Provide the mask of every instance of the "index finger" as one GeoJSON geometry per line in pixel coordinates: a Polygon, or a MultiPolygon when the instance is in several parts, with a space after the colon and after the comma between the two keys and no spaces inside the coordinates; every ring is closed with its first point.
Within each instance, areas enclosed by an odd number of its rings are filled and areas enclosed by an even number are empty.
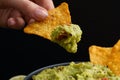
{"type": "Polygon", "coordinates": [[[54,4],[52,0],[34,0],[34,2],[42,7],[43,7],[48,10],[53,9],[54,8],[54,4]]]}

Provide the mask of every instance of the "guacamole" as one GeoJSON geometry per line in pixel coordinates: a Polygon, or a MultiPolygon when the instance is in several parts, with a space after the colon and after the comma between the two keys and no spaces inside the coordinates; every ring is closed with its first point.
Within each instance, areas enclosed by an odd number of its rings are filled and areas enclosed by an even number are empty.
{"type": "Polygon", "coordinates": [[[77,43],[81,40],[82,30],[81,30],[79,25],[74,24],[70,24],[68,25],[60,25],[55,29],[52,31],[51,36],[51,40],[56,43],[63,47],[64,48],[69,52],[72,53],[76,53],[77,51],[77,43]]]}
{"type": "Polygon", "coordinates": [[[65,66],[66,65],[62,66],[59,66],[51,68],[46,69],[42,71],[36,75],[33,75],[33,80],[120,80],[120,76],[115,76],[117,75],[113,74],[111,70],[105,66],[97,65],[93,65],[92,63],[88,62],[78,62],[80,63],[71,62],[70,64],[65,66]]]}

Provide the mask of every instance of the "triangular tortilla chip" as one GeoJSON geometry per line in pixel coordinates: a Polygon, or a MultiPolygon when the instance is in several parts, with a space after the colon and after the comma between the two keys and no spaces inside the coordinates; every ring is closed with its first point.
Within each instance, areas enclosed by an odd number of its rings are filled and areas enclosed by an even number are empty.
{"type": "Polygon", "coordinates": [[[43,21],[39,22],[35,22],[26,26],[24,29],[24,32],[30,34],[34,34],[45,38],[51,40],[51,36],[50,38],[51,32],[58,26],[56,25],[69,24],[71,23],[71,19],[70,12],[68,6],[69,5],[65,2],[64,2],[62,3],[57,7],[53,9],[48,11],[49,16],[43,21]]]}
{"type": "Polygon", "coordinates": [[[107,68],[110,68],[113,73],[119,76],[120,76],[120,40],[118,40],[116,44],[115,43],[113,47],[102,47],[94,45],[93,45],[89,47],[89,51],[90,61],[95,64],[99,64],[104,65],[109,67],[107,68]]]}
{"type": "Polygon", "coordinates": [[[90,61],[95,64],[99,64],[104,65],[106,66],[108,61],[108,58],[111,53],[112,47],[104,47],[93,45],[89,47],[89,51],[90,61]]]}

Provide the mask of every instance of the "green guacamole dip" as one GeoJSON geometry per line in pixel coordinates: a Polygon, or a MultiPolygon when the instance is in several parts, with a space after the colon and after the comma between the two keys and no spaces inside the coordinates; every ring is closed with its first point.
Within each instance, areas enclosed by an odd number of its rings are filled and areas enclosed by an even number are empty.
{"type": "Polygon", "coordinates": [[[81,40],[82,30],[81,30],[79,25],[74,24],[71,24],[67,25],[60,25],[55,29],[52,31],[51,37],[52,41],[58,44],[68,51],[68,52],[72,53],[76,53],[77,51],[77,43],[81,40]]]}
{"type": "Polygon", "coordinates": [[[120,76],[115,76],[115,74],[113,74],[111,70],[105,66],[97,65],[93,65],[92,63],[88,62],[80,62],[78,63],[72,62],[68,65],[64,66],[59,66],[51,68],[46,69],[42,71],[36,75],[33,75],[33,80],[120,80],[120,76]]]}

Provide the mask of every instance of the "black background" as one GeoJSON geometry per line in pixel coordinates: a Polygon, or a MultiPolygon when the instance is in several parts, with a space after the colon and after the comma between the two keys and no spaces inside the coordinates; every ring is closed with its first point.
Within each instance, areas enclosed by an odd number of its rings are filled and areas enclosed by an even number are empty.
{"type": "Polygon", "coordinates": [[[65,1],[69,3],[69,7],[71,14],[73,24],[74,23],[80,25],[81,28],[83,32],[82,38],[80,42],[78,44],[78,51],[76,54],[72,54],[67,52],[62,48],[56,44],[52,43],[49,41],[40,37],[34,35],[30,35],[26,34],[21,30],[17,30],[5,29],[0,28],[0,78],[3,78],[0,80],[7,80],[11,77],[16,75],[23,74],[27,75],[28,74],[34,70],[35,70],[42,67],[53,64],[58,63],[73,61],[89,61],[88,47],[94,44],[100,46],[113,46],[118,40],[120,36],[120,15],[118,2],[112,1],[114,0],[109,1],[105,0],[54,0],[55,7],[56,6],[58,6],[61,2],[65,1]]]}

